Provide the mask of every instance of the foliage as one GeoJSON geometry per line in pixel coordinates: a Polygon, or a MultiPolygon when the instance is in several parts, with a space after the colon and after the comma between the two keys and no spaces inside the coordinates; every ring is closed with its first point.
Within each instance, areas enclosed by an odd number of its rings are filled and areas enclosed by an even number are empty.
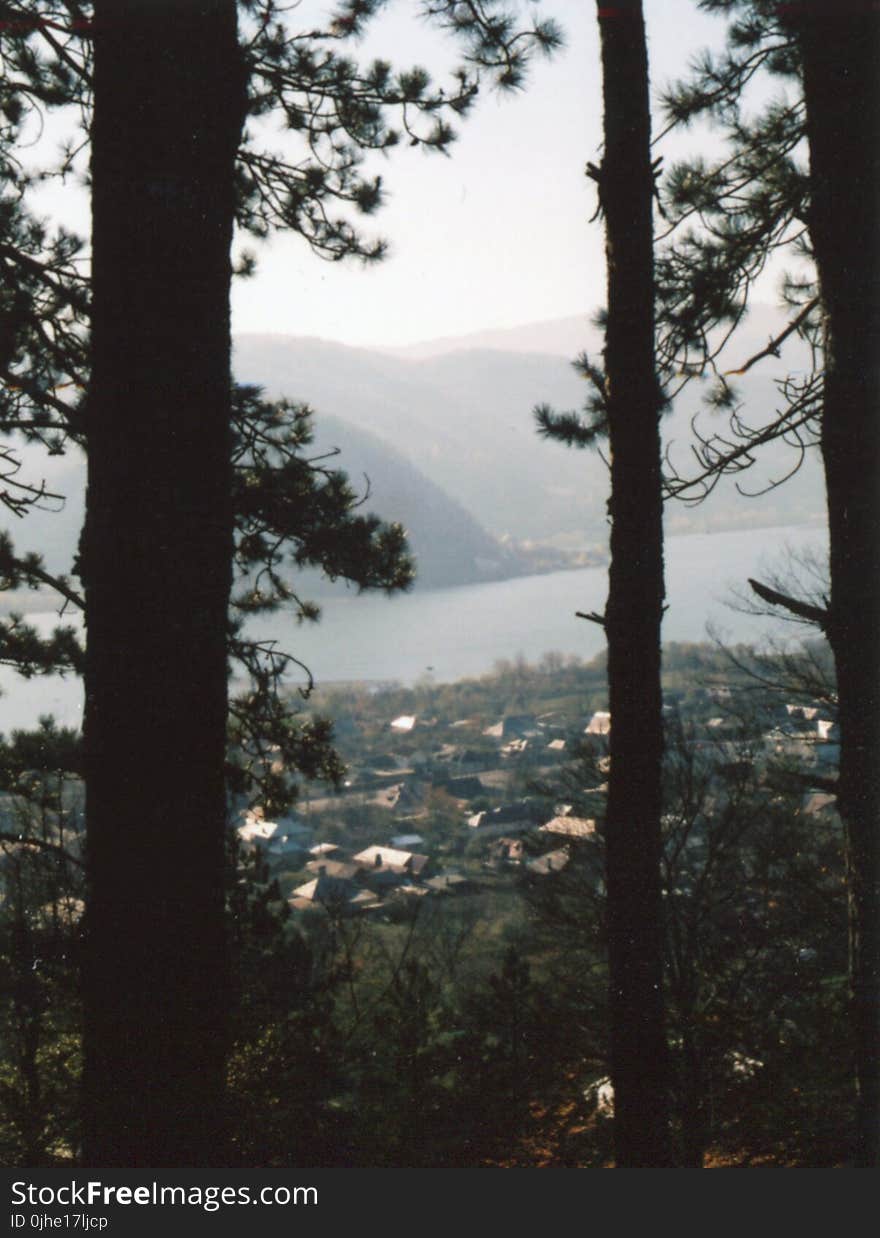
{"type": "Polygon", "coordinates": [[[245,1164],[277,1167],[289,1164],[331,1164],[340,1131],[329,1102],[340,1086],[339,1037],[332,1017],[334,994],[341,980],[336,969],[290,920],[288,908],[259,851],[243,852],[236,836],[231,834],[227,906],[233,961],[234,1018],[228,1080],[233,1156],[245,1164]]]}
{"type": "Polygon", "coordinates": [[[230,785],[233,792],[259,797],[270,814],[284,809],[296,795],[295,773],[339,783],[343,768],[331,745],[331,726],[320,718],[298,721],[290,699],[281,690],[286,671],[298,660],[272,642],[247,636],[246,618],[287,607],[297,623],[319,619],[320,609],[299,597],[294,585],[296,568],[318,566],[332,579],[341,575],[361,589],[382,588],[389,593],[409,586],[415,570],[407,551],[404,529],[358,511],[367,498],[355,494],[344,472],[329,467],[326,458],[309,456],[313,414],[306,405],[265,401],[256,387],[235,387],[233,403],[233,500],[236,519],[230,651],[249,679],[248,690],[230,701],[230,785]]]}
{"type": "MultiPolygon", "coordinates": [[[[242,109],[247,121],[237,160],[237,222],[244,233],[262,239],[279,230],[294,231],[322,258],[377,260],[386,244],[361,233],[359,219],[373,214],[383,201],[381,178],[366,171],[367,156],[388,152],[401,141],[445,154],[456,136],[451,122],[465,116],[485,79],[501,90],[520,87],[534,54],[550,54],[562,41],[555,23],[536,17],[522,29],[499,0],[464,5],[451,0],[429,0],[423,15],[456,36],[462,57],[446,85],[435,85],[424,68],[396,69],[385,60],[360,65],[349,51],[384,7],[382,0],[343,0],[323,23],[298,28],[289,8],[272,0],[241,0],[242,109]],[[267,119],[283,120],[283,138],[271,137],[267,119]]],[[[82,243],[60,227],[52,233],[30,207],[30,191],[46,180],[76,175],[88,145],[93,24],[90,5],[75,0],[33,0],[1,6],[4,72],[0,78],[0,251],[4,277],[0,294],[0,459],[0,502],[19,517],[31,507],[58,506],[64,498],[22,477],[22,442],[58,453],[86,443],[89,283],[82,243]],[[74,129],[58,160],[47,162],[43,146],[24,156],[48,116],[63,109],[74,129]]],[[[414,576],[402,529],[356,511],[369,495],[356,496],[343,473],[308,455],[312,411],[286,400],[269,405],[255,388],[235,388],[233,419],[237,582],[229,650],[250,684],[233,704],[230,774],[234,791],[264,795],[271,809],[282,807],[296,795],[292,770],[337,781],[341,771],[326,724],[299,725],[278,693],[286,669],[297,662],[291,653],[247,636],[240,618],[289,604],[297,621],[318,618],[317,607],[296,595],[292,569],[312,565],[364,588],[404,589],[414,576]]],[[[14,615],[0,627],[0,658],[28,674],[82,670],[81,641],[67,625],[46,637],[14,615]]],[[[82,607],[82,600],[67,578],[49,573],[40,555],[17,556],[7,534],[0,544],[0,571],[5,588],[55,589],[65,606],[82,607]]],[[[254,255],[242,254],[240,274],[253,271],[254,255]]]]}
{"type": "MultiPolygon", "coordinates": [[[[229,1071],[229,1116],[237,1165],[464,1166],[504,1164],[599,1165],[607,1155],[605,1124],[589,1100],[606,1071],[607,977],[604,955],[603,841],[572,842],[569,866],[550,877],[534,877],[524,865],[494,872],[478,861],[467,867],[482,888],[470,895],[422,900],[392,920],[290,912],[276,876],[283,865],[229,837],[227,903],[236,1007],[229,1071]]],[[[831,1164],[842,1155],[841,1127],[850,1107],[846,1073],[849,1038],[843,1014],[846,941],[839,823],[833,813],[805,813],[802,782],[759,751],[758,739],[774,715],[769,688],[750,693],[746,650],[738,650],[739,671],[719,648],[673,646],[666,657],[667,688],[679,698],[678,715],[668,714],[664,871],[677,1141],[694,1122],[710,1163],[763,1155],[773,1163],[831,1164]],[[722,709],[729,723],[724,742],[707,742],[707,722],[722,709]],[[705,1105],[695,1113],[687,1109],[697,1066],[705,1105]],[[722,687],[734,693],[727,707],[709,695],[722,687]]],[[[66,959],[53,952],[54,929],[38,939],[36,909],[79,890],[79,866],[52,851],[21,849],[17,827],[6,854],[28,859],[29,943],[20,957],[45,959],[37,971],[12,972],[15,901],[1,904],[4,1019],[13,1030],[25,1007],[14,982],[39,978],[37,1093],[29,1093],[12,1029],[5,1038],[5,1156],[24,1159],[24,1138],[41,1140],[33,1164],[71,1154],[77,1069],[76,928],[59,922],[66,959]]],[[[76,740],[46,724],[41,744],[13,735],[2,750],[5,789],[45,795],[45,809],[29,808],[27,835],[56,841],[60,807],[65,807],[64,848],[76,856],[78,788],[67,779],[62,806],[57,770],[76,762],[76,740]]],[[[566,803],[576,816],[603,818],[604,752],[586,745],[572,767],[542,788],[551,804],[566,803]]],[[[553,698],[575,700],[582,712],[602,671],[597,664],[520,669],[526,708],[537,713],[553,698]]],[[[455,719],[482,687],[490,720],[506,668],[486,680],[434,687],[455,719]]],[[[388,702],[379,694],[360,699],[363,716],[390,717],[388,702]]],[[[527,840],[527,859],[546,850],[546,837],[527,840]]],[[[347,826],[339,830],[344,846],[356,837],[347,826]]],[[[2,872],[9,883],[17,869],[7,861],[2,872]]]]}
{"type": "MultiPolygon", "coordinates": [[[[692,421],[693,437],[685,460],[666,453],[665,496],[696,504],[706,499],[723,475],[735,476],[742,493],[760,493],[798,470],[806,452],[817,443],[821,398],[821,316],[809,235],[809,177],[805,159],[805,114],[792,18],[783,6],[758,0],[704,0],[699,7],[729,18],[727,46],[719,55],[706,51],[695,57],[686,76],[671,84],[660,98],[668,124],[654,140],[658,225],[655,262],[658,377],[669,405],[688,383],[699,382],[704,408],[692,421]],[[738,330],[745,322],[756,288],[762,290],[778,256],[789,264],[780,284],[782,316],[778,332],[753,356],[743,357],[738,330]],[[756,365],[780,359],[788,341],[800,340],[808,360],[807,368],[776,367],[777,406],[771,410],[745,408],[735,380],[756,365]],[[700,125],[712,131],[713,157],[701,153],[664,166],[661,141],[672,129],[700,125]],[[779,439],[791,449],[787,473],[747,490],[744,475],[754,464],[763,446],[779,439]]],[[[574,364],[590,384],[590,396],[583,411],[558,412],[543,404],[534,410],[539,433],[577,447],[598,446],[607,434],[605,371],[597,359],[583,355],[574,364]]],[[[596,315],[600,326],[605,324],[605,310],[596,315]]]]}
{"type": "MultiPolygon", "coordinates": [[[[850,1104],[839,1048],[849,1040],[844,1018],[846,939],[842,829],[835,813],[815,815],[804,810],[803,781],[763,754],[762,716],[756,704],[742,726],[723,742],[706,743],[693,722],[669,721],[664,772],[663,860],[666,997],[673,1070],[673,1120],[680,1164],[701,1164],[709,1147],[730,1147],[782,1137],[797,1146],[833,1127],[839,1145],[842,1118],[850,1104]],[[774,1100],[770,1079],[782,1090],[774,1100]]],[[[550,956],[556,999],[568,992],[583,1039],[601,1062],[606,1034],[605,903],[601,797],[583,792],[599,778],[595,753],[586,746],[577,765],[571,766],[559,789],[578,814],[599,817],[599,838],[571,844],[571,863],[551,881],[527,880],[524,892],[537,917],[536,934],[550,956]],[[562,936],[567,944],[564,953],[552,949],[562,936]]]]}
{"type": "Polygon", "coordinates": [[[72,733],[60,733],[44,721],[40,739],[19,733],[0,746],[0,770],[5,789],[0,824],[0,1061],[0,1156],[5,1164],[50,1165],[70,1160],[76,1145],[79,1063],[79,1015],[78,976],[83,886],[81,859],[81,809],[77,784],[71,784],[62,771],[75,760],[76,740],[72,733]]]}

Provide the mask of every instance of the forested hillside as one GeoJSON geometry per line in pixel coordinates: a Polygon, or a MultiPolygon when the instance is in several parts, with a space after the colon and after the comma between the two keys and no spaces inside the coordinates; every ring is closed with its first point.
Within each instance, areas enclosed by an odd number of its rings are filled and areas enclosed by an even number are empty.
{"type": "MultiPolygon", "coordinates": [[[[562,325],[559,354],[465,347],[467,341],[455,341],[456,348],[417,361],[318,340],[276,336],[243,336],[236,338],[234,360],[239,379],[262,383],[271,395],[307,400],[315,408],[319,442],[342,447],[341,464],[356,475],[365,470],[355,430],[368,430],[456,500],[492,535],[577,549],[606,541],[607,472],[600,458],[590,453],[572,453],[551,442],[535,451],[532,409],[542,402],[561,408],[579,407],[586,396],[586,386],[563,351],[570,333],[562,325]]],[[[797,523],[821,516],[822,492],[817,460],[809,457],[787,485],[745,503],[730,481],[723,483],[704,507],[691,510],[677,506],[667,514],[672,533],[797,523]]],[[[663,435],[681,469],[690,465],[691,418],[698,412],[707,389],[692,383],[664,420],[663,435]]],[[[771,379],[750,373],[741,378],[743,404],[759,418],[770,418],[779,396],[771,379]]],[[[780,443],[769,450],[748,489],[758,492],[770,477],[785,476],[796,462],[789,448],[780,443]]],[[[764,326],[770,315],[756,312],[755,324],[731,356],[731,366],[743,364],[752,347],[765,344],[764,326]]],[[[371,476],[375,509],[386,515],[385,504],[393,505],[392,488],[379,472],[371,476]]],[[[706,410],[699,420],[706,431],[722,426],[718,415],[706,410]]],[[[535,324],[535,331],[547,349],[547,324],[535,324]]],[[[596,356],[601,348],[596,337],[581,345],[596,356]]],[[[528,339],[528,327],[516,334],[517,344],[528,339]]],[[[373,473],[380,464],[373,454],[373,473]]]]}

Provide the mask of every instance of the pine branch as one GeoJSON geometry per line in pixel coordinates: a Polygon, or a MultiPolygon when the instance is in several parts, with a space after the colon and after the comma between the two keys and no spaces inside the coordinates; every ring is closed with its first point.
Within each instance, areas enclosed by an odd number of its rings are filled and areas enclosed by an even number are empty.
{"type": "Polygon", "coordinates": [[[59,845],[45,840],[29,836],[0,831],[0,843],[7,843],[34,848],[56,854],[67,861],[81,868],[85,867],[84,862],[59,845]]]}
{"type": "Polygon", "coordinates": [[[820,297],[815,297],[810,301],[782,332],[770,340],[765,348],[752,356],[740,368],[724,371],[724,376],[738,376],[744,374],[754,365],[766,357],[771,356],[778,358],[780,354],[779,350],[782,343],[796,331],[820,303],[820,297]]]}
{"type": "Polygon", "coordinates": [[[817,625],[823,632],[827,632],[830,621],[830,613],[828,609],[819,607],[797,600],[770,588],[748,577],[748,583],[754,592],[765,602],[771,605],[781,607],[800,618],[817,625]]]}

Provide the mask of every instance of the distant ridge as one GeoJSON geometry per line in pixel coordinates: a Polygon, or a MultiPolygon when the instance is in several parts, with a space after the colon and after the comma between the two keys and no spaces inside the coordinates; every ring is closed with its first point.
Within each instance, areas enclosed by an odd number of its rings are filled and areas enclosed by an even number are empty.
{"type": "MultiPolygon", "coordinates": [[[[504,327],[488,328],[472,333],[437,337],[407,345],[374,347],[360,350],[412,361],[428,360],[452,353],[485,350],[549,356],[573,360],[584,351],[597,355],[601,352],[603,344],[601,331],[593,324],[591,314],[585,313],[504,327]]],[[[769,303],[759,301],[753,304],[737,335],[734,347],[727,355],[733,363],[764,346],[780,329],[786,318],[778,308],[769,303]]],[[[798,349],[797,341],[790,341],[786,346],[789,356],[798,349]]]]}
{"type": "MultiPolygon", "coordinates": [[[[572,450],[537,437],[532,409],[540,402],[562,411],[583,406],[587,387],[571,362],[584,349],[596,357],[601,347],[600,333],[584,314],[419,343],[405,348],[368,349],[322,340],[276,335],[238,335],[235,340],[235,367],[238,378],[263,384],[269,393],[307,400],[315,409],[317,431],[338,419],[331,443],[344,449],[339,463],[353,475],[369,474],[375,511],[392,513],[391,492],[407,489],[395,467],[387,477],[373,452],[370,470],[358,460],[362,452],[340,422],[369,433],[393,450],[458,505],[457,525],[463,508],[481,528],[472,540],[466,579],[478,577],[477,561],[507,558],[476,547],[487,534],[506,548],[579,553],[607,545],[607,470],[600,453],[572,450]]],[[[816,453],[810,453],[800,470],[777,490],[769,482],[788,475],[798,458],[785,444],[770,444],[749,476],[723,478],[705,505],[668,504],[666,519],[668,533],[794,524],[819,518],[824,510],[821,474],[816,453]],[[749,499],[737,492],[736,482],[749,492],[766,491],[749,499]]],[[[789,339],[781,362],[753,368],[735,382],[749,418],[770,417],[778,399],[772,371],[803,367],[803,346],[789,339]]],[[[681,468],[693,468],[691,419],[708,393],[708,383],[693,382],[676,401],[674,411],[663,418],[663,439],[681,468]]],[[[757,306],[728,360],[730,368],[740,367],[751,354],[765,348],[780,318],[773,306],[757,306]]],[[[442,547],[451,556],[442,519],[425,522],[423,546],[442,547]]],[[[700,424],[708,431],[725,428],[724,418],[704,408],[700,424]]],[[[422,505],[416,500],[407,524],[422,505]]]]}
{"type": "MultiPolygon", "coordinates": [[[[236,378],[262,385],[269,395],[309,401],[315,410],[316,451],[341,448],[336,464],[348,472],[360,493],[369,485],[368,509],[404,524],[411,533],[425,588],[501,579],[556,562],[556,557],[603,551],[607,544],[607,468],[598,452],[574,451],[537,437],[532,409],[540,402],[562,410],[582,407],[587,388],[570,361],[585,349],[595,356],[600,347],[599,333],[582,314],[380,350],[279,333],[237,335],[234,342],[236,378]]],[[[724,479],[705,504],[695,507],[670,502],[666,512],[666,533],[710,532],[741,527],[772,527],[824,520],[824,490],[818,453],[810,451],[799,471],[776,490],[769,483],[790,473],[798,454],[781,443],[763,450],[754,472],[724,479]]],[[[86,465],[78,450],[56,458],[25,447],[25,469],[67,499],[61,511],[36,510],[19,523],[8,514],[0,523],[13,534],[17,550],[43,552],[50,572],[69,573],[82,523],[86,465]]],[[[754,367],[734,380],[746,417],[771,417],[779,400],[773,376],[808,365],[801,343],[788,339],[781,360],[754,367]]],[[[662,422],[665,443],[682,468],[693,468],[691,419],[707,394],[707,384],[691,383],[662,422]]],[[[737,370],[779,330],[780,314],[771,304],[753,307],[741,338],[729,350],[723,368],[737,370]]],[[[725,428],[724,417],[704,408],[699,422],[706,431],[725,428]]]]}
{"type": "Polygon", "coordinates": [[[507,327],[493,328],[458,336],[447,336],[403,346],[383,348],[379,351],[401,358],[415,361],[429,359],[451,352],[483,350],[539,354],[573,359],[584,350],[595,350],[601,346],[600,337],[587,314],[583,314],[507,327]]]}

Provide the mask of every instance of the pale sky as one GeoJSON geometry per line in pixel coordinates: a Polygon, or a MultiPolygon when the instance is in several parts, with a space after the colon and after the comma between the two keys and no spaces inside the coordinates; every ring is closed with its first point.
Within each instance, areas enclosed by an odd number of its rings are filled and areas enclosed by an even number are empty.
{"type": "MultiPolygon", "coordinates": [[[[315,336],[361,346],[393,346],[593,312],[603,300],[604,274],[602,224],[588,222],[595,205],[595,192],[583,169],[600,157],[601,97],[598,31],[593,0],[541,0],[539,12],[558,18],[568,44],[550,60],[536,60],[524,91],[501,96],[487,87],[468,117],[457,123],[459,137],[448,158],[403,144],[371,165],[382,175],[388,203],[364,225],[391,243],[388,258],[367,268],[357,261],[331,264],[316,257],[299,236],[277,234],[261,246],[245,238],[258,255],[256,277],[233,282],[233,331],[315,336]]],[[[457,59],[452,39],[417,18],[417,0],[388,0],[387,10],[371,27],[367,40],[350,51],[367,61],[381,56],[401,68],[423,63],[439,82],[457,59]]],[[[724,22],[698,12],[695,0],[646,0],[652,83],[658,89],[684,72],[690,55],[723,37],[724,22]]],[[[87,238],[89,225],[86,193],[70,183],[41,191],[38,208],[87,238]]],[[[306,29],[327,0],[302,0],[290,17],[306,29]]],[[[694,137],[685,135],[663,148],[667,160],[692,148],[694,137]]],[[[69,131],[63,117],[56,117],[42,135],[53,143],[69,131]]],[[[507,0],[528,14],[535,6],[528,0],[507,0]]]]}
{"type": "MultiPolygon", "coordinates": [[[[390,346],[590,312],[603,300],[602,225],[587,223],[595,205],[594,187],[584,174],[585,163],[598,160],[601,135],[601,95],[597,25],[592,0],[543,0],[542,11],[557,17],[566,31],[567,47],[550,61],[536,61],[524,91],[503,96],[487,91],[458,129],[460,135],[448,158],[402,145],[377,164],[390,201],[366,225],[390,241],[390,256],[368,268],[357,262],[329,264],[315,257],[297,236],[276,237],[258,249],[259,271],[252,281],[236,281],[232,302],[234,331],[311,335],[363,346],[390,346]]],[[[723,32],[723,24],[698,12],[694,0],[646,0],[653,82],[658,88],[685,70],[687,57],[723,32]]],[[[367,60],[379,55],[401,65],[424,62],[434,73],[455,52],[436,31],[406,20],[415,7],[410,0],[396,0],[361,51],[367,60]]]]}

